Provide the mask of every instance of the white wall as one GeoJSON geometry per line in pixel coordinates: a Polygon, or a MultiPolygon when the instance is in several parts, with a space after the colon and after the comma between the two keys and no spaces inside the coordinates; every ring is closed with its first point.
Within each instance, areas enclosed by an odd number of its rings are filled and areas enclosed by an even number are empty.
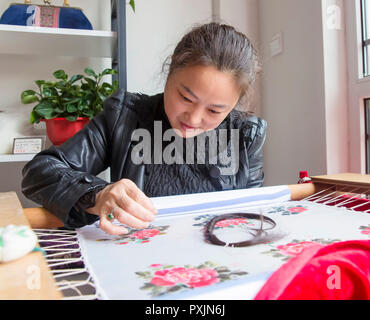
{"type": "Polygon", "coordinates": [[[348,86],[349,102],[349,112],[348,116],[349,122],[349,166],[351,172],[366,174],[366,163],[365,159],[366,155],[365,141],[365,120],[363,99],[370,97],[370,77],[363,78],[361,74],[362,73],[361,48],[361,20],[357,17],[360,17],[360,8],[359,1],[345,1],[347,45],[348,67],[348,74],[349,82],[348,86]]]}
{"type": "Polygon", "coordinates": [[[299,170],[308,170],[310,175],[316,175],[325,174],[327,170],[326,155],[325,102],[325,86],[323,50],[322,9],[320,0],[281,0],[277,1],[265,0],[259,0],[259,22],[263,72],[261,78],[262,116],[268,121],[268,135],[265,143],[264,152],[265,185],[276,185],[297,182],[299,170]],[[277,56],[271,57],[269,45],[273,36],[279,32],[283,33],[283,44],[284,52],[277,56]]]}
{"type": "Polygon", "coordinates": [[[129,8],[127,8],[127,57],[127,90],[133,92],[141,92],[147,94],[154,94],[163,91],[165,78],[161,71],[162,65],[165,60],[173,51],[176,45],[185,33],[189,31],[195,24],[209,23],[212,19],[212,0],[158,0],[154,1],[140,0],[136,0],[136,14],[129,8]]]}
{"type": "Polygon", "coordinates": [[[348,172],[349,166],[349,140],[348,117],[348,89],[346,40],[344,6],[344,0],[322,0],[322,15],[324,52],[325,88],[325,113],[326,135],[326,152],[327,174],[334,174],[348,172]]]}
{"type": "MultiPolygon", "coordinates": [[[[258,9],[258,0],[219,0],[219,20],[220,22],[232,25],[239,31],[245,34],[251,41],[258,54],[260,53],[260,37],[259,32],[258,9]]],[[[254,89],[254,95],[248,111],[253,111],[256,115],[261,116],[261,91],[260,93],[261,87],[260,78],[258,75],[254,89]]]]}

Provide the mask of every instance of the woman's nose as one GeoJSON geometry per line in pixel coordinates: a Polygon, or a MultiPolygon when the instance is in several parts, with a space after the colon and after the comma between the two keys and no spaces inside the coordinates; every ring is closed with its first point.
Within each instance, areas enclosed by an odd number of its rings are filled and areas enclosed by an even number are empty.
{"type": "Polygon", "coordinates": [[[194,107],[188,114],[188,121],[187,125],[195,127],[199,127],[201,124],[202,123],[203,111],[202,109],[198,107],[194,107]]]}

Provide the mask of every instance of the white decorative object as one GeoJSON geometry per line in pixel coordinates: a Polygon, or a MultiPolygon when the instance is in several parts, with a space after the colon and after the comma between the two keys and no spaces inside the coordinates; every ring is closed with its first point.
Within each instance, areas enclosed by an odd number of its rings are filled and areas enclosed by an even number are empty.
{"type": "Polygon", "coordinates": [[[35,248],[37,241],[37,237],[35,233],[27,226],[21,225],[9,225],[0,229],[0,262],[8,262],[19,258],[25,255],[30,252],[35,248]]]}

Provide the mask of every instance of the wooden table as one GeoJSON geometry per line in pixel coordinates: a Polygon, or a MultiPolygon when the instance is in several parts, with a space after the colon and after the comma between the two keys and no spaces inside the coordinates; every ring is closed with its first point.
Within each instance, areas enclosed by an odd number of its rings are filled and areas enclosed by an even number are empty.
{"type": "MultiPolygon", "coordinates": [[[[4,263],[0,263],[0,299],[5,300],[11,299],[28,300],[55,300],[63,297],[60,291],[58,291],[56,282],[53,278],[47,263],[41,252],[32,252],[23,257],[13,261],[4,263]]],[[[0,227],[4,227],[10,224],[19,225],[24,225],[31,226],[23,213],[23,209],[15,192],[7,192],[5,193],[0,193],[0,227]]]]}

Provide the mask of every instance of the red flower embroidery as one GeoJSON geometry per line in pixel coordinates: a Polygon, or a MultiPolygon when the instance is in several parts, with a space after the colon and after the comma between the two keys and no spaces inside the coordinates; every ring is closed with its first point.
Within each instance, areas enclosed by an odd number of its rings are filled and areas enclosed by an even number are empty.
{"type": "Polygon", "coordinates": [[[292,208],[287,208],[287,210],[293,213],[300,213],[306,211],[307,211],[307,209],[302,207],[290,207],[292,208]]]}
{"type": "Polygon", "coordinates": [[[365,229],[360,233],[366,235],[370,235],[370,227],[365,229]]]}
{"type": "Polygon", "coordinates": [[[170,269],[159,270],[154,273],[154,277],[151,279],[150,283],[158,286],[173,286],[177,284],[184,284],[191,288],[201,287],[206,286],[219,282],[218,273],[214,270],[210,268],[198,269],[194,268],[174,267],[170,269]]]}
{"type": "Polygon", "coordinates": [[[129,237],[139,239],[143,239],[153,237],[159,234],[160,232],[159,230],[155,229],[143,229],[145,230],[141,230],[129,235],[129,237]]]}
{"type": "Polygon", "coordinates": [[[151,264],[149,267],[155,268],[160,267],[163,265],[161,264],[151,264]]]}
{"type": "Polygon", "coordinates": [[[306,241],[298,243],[289,243],[285,245],[283,245],[277,246],[277,250],[278,248],[284,255],[295,256],[301,253],[305,248],[310,247],[317,244],[316,242],[306,241]]]}
{"type": "Polygon", "coordinates": [[[243,218],[234,218],[236,219],[232,219],[224,220],[220,221],[215,224],[215,227],[228,227],[234,225],[234,226],[247,223],[247,219],[243,218]]]}

